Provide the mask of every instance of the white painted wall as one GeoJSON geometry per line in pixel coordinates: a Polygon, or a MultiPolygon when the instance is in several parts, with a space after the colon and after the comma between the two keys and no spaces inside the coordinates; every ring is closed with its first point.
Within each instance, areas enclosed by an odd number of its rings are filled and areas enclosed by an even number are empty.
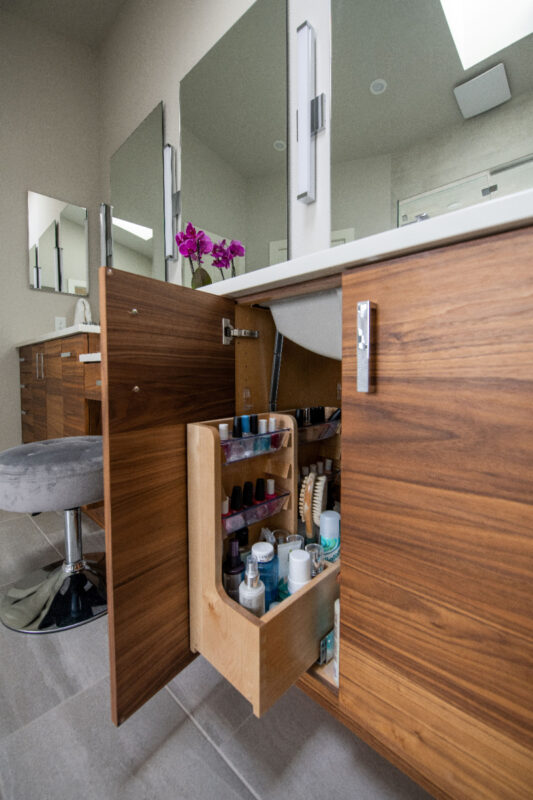
{"type": "Polygon", "coordinates": [[[391,155],[383,155],[333,164],[331,168],[331,179],[332,185],[331,208],[332,230],[353,228],[355,239],[381,232],[394,226],[395,222],[391,217],[391,155]]]}
{"type": "Polygon", "coordinates": [[[454,128],[445,130],[439,136],[417,143],[407,150],[392,155],[392,207],[395,220],[397,201],[440,186],[531,153],[533,152],[533,92],[518,97],[489,112],[457,124],[454,128]]]}
{"type": "Polygon", "coordinates": [[[0,14],[0,50],[2,62],[2,79],[0,83],[0,107],[2,111],[0,130],[0,161],[2,168],[0,187],[0,282],[0,450],[20,443],[20,401],[18,356],[15,344],[54,329],[54,316],[64,316],[72,324],[76,297],[39,292],[29,288],[28,253],[27,192],[31,190],[89,208],[91,278],[91,304],[97,289],[95,271],[99,258],[98,220],[99,176],[98,62],[95,53],[80,44],[71,42],[2,10],[0,14]]]}

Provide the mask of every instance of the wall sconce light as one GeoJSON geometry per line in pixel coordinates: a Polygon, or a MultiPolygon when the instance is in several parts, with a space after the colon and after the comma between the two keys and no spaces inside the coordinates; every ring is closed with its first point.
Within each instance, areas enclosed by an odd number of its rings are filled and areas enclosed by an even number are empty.
{"type": "Polygon", "coordinates": [[[297,29],[297,134],[298,150],[297,163],[298,167],[297,180],[297,199],[307,204],[314,202],[316,198],[316,144],[315,137],[317,133],[325,128],[325,94],[315,96],[316,64],[316,46],[315,31],[306,20],[297,29]]]}
{"type": "MultiPolygon", "coordinates": [[[[177,232],[177,220],[180,209],[180,193],[175,190],[176,184],[176,154],[175,149],[171,144],[164,145],[163,156],[164,211],[164,227],[165,257],[166,261],[171,260],[175,260],[177,256],[175,240],[175,236],[177,232]]],[[[168,280],[168,262],[166,268],[167,275],[165,280],[168,280]]]]}

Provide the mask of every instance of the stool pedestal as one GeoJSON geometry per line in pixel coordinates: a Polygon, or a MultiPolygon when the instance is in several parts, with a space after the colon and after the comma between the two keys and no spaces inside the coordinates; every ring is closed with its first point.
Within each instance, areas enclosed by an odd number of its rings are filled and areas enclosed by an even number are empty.
{"type": "Polygon", "coordinates": [[[107,613],[104,553],[93,553],[83,556],[81,538],[81,509],[65,510],[65,561],[56,561],[31,573],[8,589],[0,601],[0,621],[7,627],[18,632],[40,634],[77,627],[107,613]]]}

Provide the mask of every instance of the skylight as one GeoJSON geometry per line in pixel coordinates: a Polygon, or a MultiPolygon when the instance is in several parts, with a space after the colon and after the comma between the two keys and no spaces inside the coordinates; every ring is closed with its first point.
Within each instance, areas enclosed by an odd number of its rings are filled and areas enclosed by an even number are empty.
{"type": "Polygon", "coordinates": [[[460,59],[465,70],[533,32],[533,0],[512,0],[508,2],[501,0],[440,0],[460,59]]]}
{"type": "Polygon", "coordinates": [[[147,227],[114,217],[112,219],[113,224],[146,241],[153,237],[153,230],[147,227]]]}

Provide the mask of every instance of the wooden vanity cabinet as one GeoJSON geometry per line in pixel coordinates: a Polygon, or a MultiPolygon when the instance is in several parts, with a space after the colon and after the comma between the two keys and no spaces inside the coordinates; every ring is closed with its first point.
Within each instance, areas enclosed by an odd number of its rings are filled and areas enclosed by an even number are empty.
{"type": "MultiPolygon", "coordinates": [[[[437,797],[458,800],[527,800],[533,784],[533,506],[531,490],[533,431],[531,408],[533,375],[533,230],[529,227],[349,271],[343,276],[342,451],[342,536],[340,686],[337,693],[309,673],[299,685],[359,735],[437,797]],[[356,392],[357,342],[356,307],[362,299],[376,302],[376,393],[356,392]]],[[[239,327],[261,327],[268,312],[235,304],[230,300],[106,269],[101,274],[105,484],[113,716],[117,723],[124,720],[189,662],[185,423],[234,415],[250,376],[264,369],[268,381],[271,365],[262,347],[254,359],[251,340],[221,345],[221,318],[239,319],[239,327]]]]}
{"type": "Polygon", "coordinates": [[[22,443],[99,432],[99,411],[86,400],[99,400],[98,391],[86,392],[85,377],[86,365],[79,361],[79,354],[99,351],[99,334],[81,333],[19,348],[21,399],[22,443]]]}

